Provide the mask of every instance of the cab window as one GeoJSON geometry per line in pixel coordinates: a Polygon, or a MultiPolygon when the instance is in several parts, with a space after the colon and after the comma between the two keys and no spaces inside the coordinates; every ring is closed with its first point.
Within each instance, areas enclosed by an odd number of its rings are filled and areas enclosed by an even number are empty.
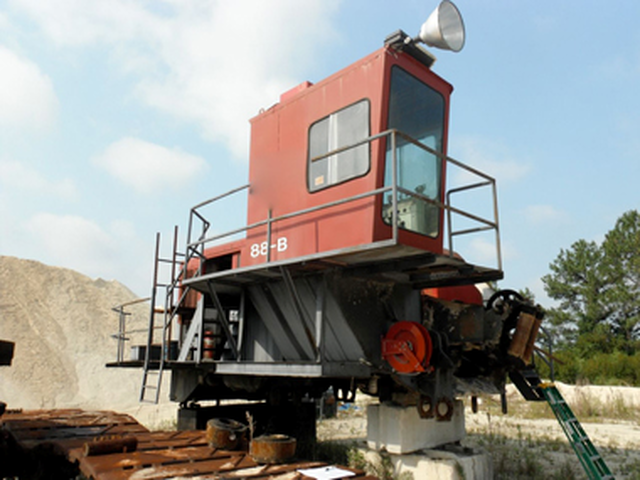
{"type": "Polygon", "coordinates": [[[370,106],[368,100],[362,100],[350,106],[335,112],[311,125],[309,133],[308,174],[308,188],[311,193],[349,180],[366,174],[370,167],[370,149],[368,144],[364,144],[327,157],[317,158],[339,148],[347,147],[365,139],[370,135],[370,106]]]}
{"type": "MultiPolygon", "coordinates": [[[[445,101],[442,95],[401,68],[394,66],[391,75],[388,129],[396,129],[438,152],[442,152],[445,101]]],[[[398,186],[410,192],[415,193],[433,200],[440,200],[441,179],[442,165],[439,157],[398,136],[396,146],[397,171],[396,176],[398,186]]],[[[401,228],[432,237],[438,237],[440,229],[439,221],[440,217],[439,207],[417,196],[400,192],[398,196],[398,223],[401,228]]],[[[392,180],[392,161],[391,142],[388,140],[385,168],[385,185],[390,187],[392,180]]],[[[392,216],[391,196],[387,194],[383,208],[383,220],[390,225],[392,216]]]]}

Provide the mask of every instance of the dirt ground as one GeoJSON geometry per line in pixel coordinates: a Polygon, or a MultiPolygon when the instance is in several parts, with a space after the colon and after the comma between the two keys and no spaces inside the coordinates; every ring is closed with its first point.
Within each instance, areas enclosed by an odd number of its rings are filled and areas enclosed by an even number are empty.
{"type": "MultiPolygon", "coordinates": [[[[472,413],[467,399],[465,417],[467,436],[462,442],[463,446],[487,451],[492,457],[496,479],[532,478],[549,479],[555,478],[564,480],[587,478],[561,427],[546,403],[528,403],[521,399],[519,393],[509,387],[508,394],[509,414],[503,415],[500,411],[498,396],[481,398],[478,413],[472,413]]],[[[580,421],[585,431],[617,479],[640,479],[640,389],[627,387],[572,386],[558,383],[558,387],[580,421]]],[[[336,418],[321,420],[318,425],[318,437],[320,441],[337,440],[364,447],[366,443],[366,409],[368,404],[377,400],[360,394],[355,405],[341,407],[336,418]]]]}

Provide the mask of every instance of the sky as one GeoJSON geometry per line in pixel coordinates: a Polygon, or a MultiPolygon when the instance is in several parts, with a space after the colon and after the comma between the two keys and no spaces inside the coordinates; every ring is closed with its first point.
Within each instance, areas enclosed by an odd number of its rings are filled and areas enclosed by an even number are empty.
{"type": "MultiPolygon", "coordinates": [[[[162,234],[165,252],[176,224],[184,231],[191,206],[248,181],[249,119],[278,101],[280,94],[306,80],[315,83],[382,46],[385,36],[400,28],[414,36],[438,1],[330,0],[0,0],[0,253],[73,269],[94,278],[117,279],[141,296],[149,295],[156,231],[162,234]]],[[[558,254],[579,239],[600,241],[623,212],[638,208],[640,195],[640,2],[629,0],[602,2],[583,0],[520,2],[504,0],[460,0],[455,2],[464,18],[467,36],[461,53],[431,50],[439,58],[432,69],[454,86],[450,118],[449,155],[497,178],[504,278],[501,288],[531,289],[543,306],[547,301],[541,280],[558,254]]],[[[244,223],[246,212],[237,207],[217,214],[213,227],[216,232],[244,223]]],[[[464,257],[481,258],[486,244],[470,242],[464,257]]]]}

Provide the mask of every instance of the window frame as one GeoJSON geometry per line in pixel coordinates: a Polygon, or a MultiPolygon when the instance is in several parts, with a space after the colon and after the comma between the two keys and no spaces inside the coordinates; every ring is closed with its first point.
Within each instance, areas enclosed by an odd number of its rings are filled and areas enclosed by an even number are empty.
{"type": "MultiPolygon", "coordinates": [[[[349,177],[333,183],[325,183],[319,186],[314,186],[311,177],[311,167],[312,163],[311,152],[311,133],[313,128],[320,123],[324,121],[328,121],[332,115],[336,115],[357,105],[362,104],[366,104],[367,116],[366,125],[367,131],[365,137],[360,140],[363,140],[371,136],[371,102],[369,98],[365,97],[354,102],[346,106],[334,111],[310,124],[307,133],[307,152],[306,159],[307,167],[306,172],[307,182],[307,189],[310,194],[320,192],[326,189],[344,184],[355,179],[363,177],[369,174],[371,170],[371,144],[364,144],[360,147],[354,147],[354,150],[365,146],[367,150],[367,168],[361,173],[349,177]]],[[[350,151],[347,151],[336,154],[338,156],[343,155],[350,151]]],[[[324,161],[328,161],[332,156],[323,158],[324,161]]]]}
{"type": "MultiPolygon", "coordinates": [[[[433,148],[443,155],[446,138],[447,106],[447,97],[439,90],[400,65],[395,64],[390,67],[389,84],[387,94],[388,99],[386,125],[387,129],[399,127],[390,125],[391,115],[391,105],[394,71],[399,71],[426,87],[440,98],[442,102],[441,120],[441,135],[439,148],[433,148]]],[[[435,239],[441,236],[443,231],[442,218],[442,210],[438,209],[440,213],[436,219],[437,229],[435,236],[399,224],[398,228],[407,232],[431,239],[435,239]]],[[[443,183],[444,173],[444,167],[442,158],[435,156],[440,165],[435,166],[438,173],[437,182],[437,198],[432,199],[442,203],[445,188],[443,183]]],[[[383,172],[383,185],[387,187],[386,174],[388,166],[386,163],[391,161],[391,152],[388,140],[385,150],[383,172]]],[[[392,222],[384,218],[384,203],[381,211],[383,223],[391,228],[392,222]]],[[[430,206],[435,206],[428,202],[421,200],[426,204],[430,206]]],[[[403,131],[406,135],[411,133],[403,131]]],[[[401,168],[400,163],[397,167],[401,168]]]]}

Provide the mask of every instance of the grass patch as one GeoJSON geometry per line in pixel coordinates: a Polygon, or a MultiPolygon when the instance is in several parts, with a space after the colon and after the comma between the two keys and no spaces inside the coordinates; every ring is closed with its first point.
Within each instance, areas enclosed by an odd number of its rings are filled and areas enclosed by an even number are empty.
{"type": "MultiPolygon", "coordinates": [[[[585,388],[576,387],[574,395],[566,399],[576,418],[583,422],[593,423],[612,422],[640,422],[640,410],[626,401],[622,393],[614,391],[603,400],[596,394],[585,388]]],[[[510,396],[508,405],[510,417],[535,420],[540,418],[555,419],[553,412],[547,402],[529,402],[518,396],[510,396]]],[[[496,416],[502,416],[499,396],[482,396],[482,410],[496,416]]]]}
{"type": "MultiPolygon", "coordinates": [[[[352,460],[353,452],[357,452],[357,448],[355,442],[344,442],[329,440],[316,443],[315,460],[321,461],[332,464],[347,466],[352,466],[352,460]]],[[[354,468],[363,468],[359,466],[354,466],[354,468]]]]}
{"type": "Polygon", "coordinates": [[[501,426],[489,426],[485,430],[470,434],[465,442],[482,447],[491,457],[493,461],[495,480],[545,480],[554,479],[563,480],[581,478],[581,472],[577,458],[564,459],[558,464],[552,452],[572,455],[573,451],[567,443],[552,438],[542,437],[535,437],[523,434],[521,428],[518,427],[516,439],[501,431],[501,426]]]}
{"type": "Polygon", "coordinates": [[[625,475],[628,480],[640,480],[640,460],[636,459],[626,459],[621,462],[619,466],[618,475],[625,475]]]}

